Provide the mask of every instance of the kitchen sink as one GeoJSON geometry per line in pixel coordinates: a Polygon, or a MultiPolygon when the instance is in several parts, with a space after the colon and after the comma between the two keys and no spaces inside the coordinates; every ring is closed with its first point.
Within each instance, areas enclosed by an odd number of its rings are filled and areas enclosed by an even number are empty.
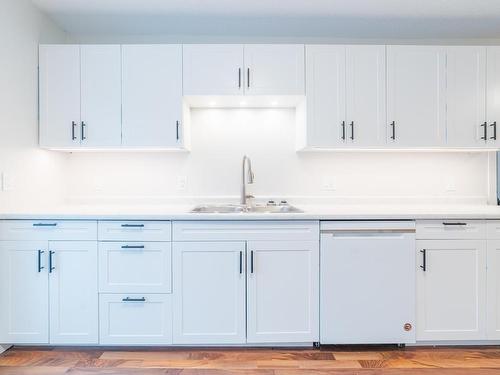
{"type": "Polygon", "coordinates": [[[287,204],[285,205],[255,205],[249,206],[230,204],[222,204],[220,205],[201,205],[194,208],[191,212],[196,213],[302,213],[303,211],[293,206],[287,204]]]}

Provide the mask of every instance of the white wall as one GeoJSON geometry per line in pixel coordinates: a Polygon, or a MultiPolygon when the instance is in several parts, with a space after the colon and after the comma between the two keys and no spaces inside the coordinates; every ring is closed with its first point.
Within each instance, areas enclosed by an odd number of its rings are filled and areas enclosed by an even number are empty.
{"type": "Polygon", "coordinates": [[[117,202],[158,201],[173,199],[178,202],[192,201],[194,196],[204,200],[213,197],[237,199],[241,180],[241,158],[246,152],[252,159],[257,182],[251,187],[251,192],[260,197],[286,197],[292,200],[314,197],[322,197],[344,202],[365,198],[373,202],[389,199],[445,201],[449,200],[486,201],[488,192],[488,155],[483,153],[415,152],[359,152],[295,153],[295,111],[290,109],[197,109],[192,111],[192,152],[188,154],[182,153],[127,153],[73,154],[69,157],[66,173],[68,184],[68,197],[75,202],[92,202],[100,198],[104,203],[116,198],[117,202]],[[178,190],[178,179],[187,176],[187,189],[178,190]],[[324,184],[333,183],[335,191],[325,190],[324,184]]]}
{"type": "Polygon", "coordinates": [[[38,43],[64,42],[67,36],[35,8],[29,0],[0,0],[0,165],[0,171],[6,174],[12,189],[11,191],[0,192],[0,207],[6,208],[20,204],[36,204],[52,202],[59,198],[64,187],[61,178],[66,156],[37,149],[38,137],[38,106],[37,89],[38,43]]]}

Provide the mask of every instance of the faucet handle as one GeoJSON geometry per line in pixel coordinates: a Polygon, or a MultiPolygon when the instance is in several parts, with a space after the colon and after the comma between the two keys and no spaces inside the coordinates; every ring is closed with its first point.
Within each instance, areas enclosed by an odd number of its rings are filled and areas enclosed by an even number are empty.
{"type": "Polygon", "coordinates": [[[248,195],[246,195],[245,198],[249,199],[253,199],[256,197],[250,194],[248,195]]]}

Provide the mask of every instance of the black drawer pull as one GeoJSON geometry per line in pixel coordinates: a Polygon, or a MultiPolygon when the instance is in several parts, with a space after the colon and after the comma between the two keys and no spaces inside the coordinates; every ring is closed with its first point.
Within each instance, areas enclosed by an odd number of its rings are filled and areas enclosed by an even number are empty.
{"type": "Polygon", "coordinates": [[[57,225],[57,223],[35,223],[34,222],[33,227],[56,227],[57,225]]]}
{"type": "Polygon", "coordinates": [[[420,251],[422,254],[422,265],[420,265],[420,267],[425,273],[427,268],[426,253],[426,249],[421,250],[420,251]]]}
{"type": "Polygon", "coordinates": [[[443,222],[442,224],[445,226],[466,226],[467,224],[468,223],[458,222],[443,222]]]}
{"type": "Polygon", "coordinates": [[[120,247],[123,249],[143,249],[146,247],[143,245],[124,245],[120,247]]]}
{"type": "Polygon", "coordinates": [[[122,224],[121,227],[126,228],[142,228],[146,225],[142,224],[122,224]]]}
{"type": "Polygon", "coordinates": [[[133,298],[127,297],[122,299],[123,302],[144,302],[146,301],[145,297],[139,298],[133,298]]]}

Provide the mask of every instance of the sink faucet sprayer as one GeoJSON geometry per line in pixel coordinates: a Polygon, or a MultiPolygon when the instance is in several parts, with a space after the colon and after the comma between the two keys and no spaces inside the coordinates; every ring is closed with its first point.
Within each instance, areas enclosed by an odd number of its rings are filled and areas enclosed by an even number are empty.
{"type": "Polygon", "coordinates": [[[242,176],[241,197],[240,202],[241,204],[246,206],[249,198],[255,198],[251,195],[247,195],[246,190],[246,184],[253,184],[254,182],[254,174],[252,170],[250,158],[246,155],[243,157],[242,168],[242,176]],[[246,168],[247,166],[247,170],[246,172],[246,168]]]}

